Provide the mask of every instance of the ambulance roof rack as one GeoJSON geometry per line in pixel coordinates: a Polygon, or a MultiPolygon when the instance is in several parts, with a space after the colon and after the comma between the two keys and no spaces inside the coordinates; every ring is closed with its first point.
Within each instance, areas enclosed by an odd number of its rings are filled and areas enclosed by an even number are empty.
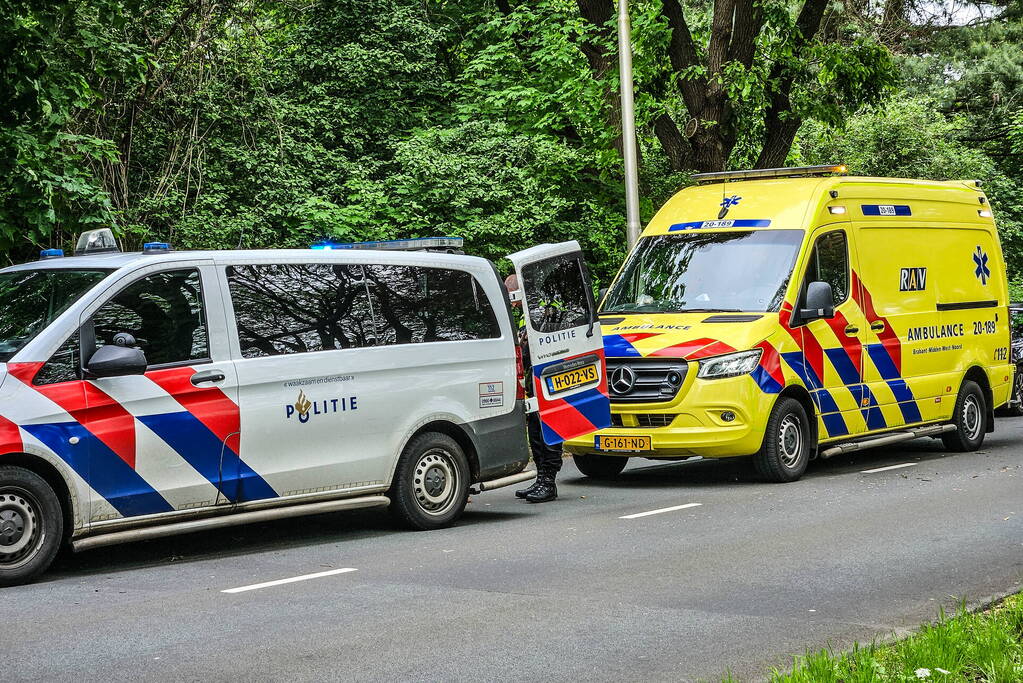
{"type": "Polygon", "coordinates": [[[847,167],[843,164],[835,164],[831,165],[823,165],[799,167],[743,170],[723,172],[703,173],[694,175],[693,180],[700,184],[741,180],[748,180],[766,178],[813,177],[831,175],[843,175],[847,173],[847,167]]]}
{"type": "Polygon", "coordinates": [[[464,238],[452,237],[433,237],[431,238],[416,238],[400,240],[371,241],[359,242],[337,242],[330,240],[323,240],[312,244],[310,248],[316,250],[344,250],[349,249],[372,250],[436,251],[450,253],[462,253],[464,238]]]}

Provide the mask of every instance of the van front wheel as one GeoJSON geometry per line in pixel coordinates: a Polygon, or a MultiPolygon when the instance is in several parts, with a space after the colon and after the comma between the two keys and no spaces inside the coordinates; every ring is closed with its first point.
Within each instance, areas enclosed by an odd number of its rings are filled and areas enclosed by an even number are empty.
{"type": "Polygon", "coordinates": [[[52,488],[43,478],[33,472],[19,467],[5,466],[0,468],[0,586],[16,585],[28,582],[46,570],[58,553],[63,535],[63,516],[59,500],[52,488]]]}
{"type": "Polygon", "coordinates": [[[987,414],[987,403],[983,392],[978,384],[970,380],[965,380],[962,385],[957,398],[951,424],[956,426],[956,431],[946,432],[941,435],[944,446],[949,450],[955,452],[969,452],[978,450],[982,445],[985,437],[987,414]]]}
{"type": "Polygon", "coordinates": [[[799,479],[805,471],[809,460],[811,446],[810,437],[811,432],[805,411],[799,402],[790,398],[782,398],[775,405],[770,416],[761,449],[753,456],[754,465],[761,476],[773,482],[791,482],[799,479]]]}
{"type": "Polygon", "coordinates": [[[445,434],[429,432],[415,437],[405,448],[400,458],[390,493],[392,514],[407,527],[418,530],[428,530],[447,526],[461,516],[467,503],[470,474],[466,456],[457,442],[445,434]]]}
{"type": "Polygon", "coordinates": [[[623,471],[629,460],[628,456],[610,456],[598,454],[573,454],[573,460],[578,470],[587,477],[600,480],[614,479],[623,471]]]}

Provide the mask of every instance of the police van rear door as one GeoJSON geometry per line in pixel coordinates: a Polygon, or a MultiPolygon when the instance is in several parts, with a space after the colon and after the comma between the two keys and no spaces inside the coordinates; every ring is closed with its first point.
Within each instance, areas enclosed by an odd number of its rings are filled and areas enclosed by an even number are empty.
{"type": "Polygon", "coordinates": [[[532,370],[532,395],[536,401],[545,442],[552,445],[610,426],[610,408],[603,343],[591,282],[578,241],[555,244],[544,244],[508,256],[514,265],[519,284],[532,370]]]}

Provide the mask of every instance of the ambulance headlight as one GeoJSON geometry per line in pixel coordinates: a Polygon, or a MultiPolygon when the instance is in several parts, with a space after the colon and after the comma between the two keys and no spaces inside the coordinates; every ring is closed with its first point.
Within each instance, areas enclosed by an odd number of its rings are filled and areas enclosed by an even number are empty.
{"type": "Polygon", "coordinates": [[[714,357],[699,361],[698,378],[709,379],[725,378],[738,376],[752,372],[757,366],[763,350],[758,348],[749,351],[745,351],[714,357]]]}

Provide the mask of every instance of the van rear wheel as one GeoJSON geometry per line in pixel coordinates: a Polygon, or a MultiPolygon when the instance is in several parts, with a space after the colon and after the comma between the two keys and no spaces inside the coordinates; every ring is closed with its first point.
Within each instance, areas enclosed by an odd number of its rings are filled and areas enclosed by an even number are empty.
{"type": "Polygon", "coordinates": [[[429,432],[415,437],[405,448],[400,458],[390,493],[392,514],[407,527],[417,530],[429,530],[447,526],[461,516],[467,503],[470,473],[466,456],[457,442],[445,434],[429,432]]]}
{"type": "Polygon", "coordinates": [[[960,389],[956,402],[951,423],[957,427],[955,431],[943,433],[941,437],[944,445],[948,450],[955,452],[969,452],[978,450],[983,444],[986,432],[987,422],[987,403],[984,393],[979,385],[971,380],[965,380],[960,389]]]}
{"type": "Polygon", "coordinates": [[[60,501],[50,485],[39,475],[27,469],[11,466],[0,467],[0,586],[16,585],[29,582],[48,568],[59,551],[62,538],[64,521],[60,501]]]}
{"type": "Polygon", "coordinates": [[[624,456],[610,456],[598,454],[573,454],[573,460],[578,470],[587,477],[600,480],[614,479],[623,471],[630,457],[624,456]]]}
{"type": "Polygon", "coordinates": [[[806,470],[811,449],[810,438],[811,433],[807,416],[803,407],[798,401],[790,398],[781,398],[775,405],[770,416],[761,449],[753,456],[753,462],[760,475],[772,482],[791,482],[799,479],[806,470]]]}

